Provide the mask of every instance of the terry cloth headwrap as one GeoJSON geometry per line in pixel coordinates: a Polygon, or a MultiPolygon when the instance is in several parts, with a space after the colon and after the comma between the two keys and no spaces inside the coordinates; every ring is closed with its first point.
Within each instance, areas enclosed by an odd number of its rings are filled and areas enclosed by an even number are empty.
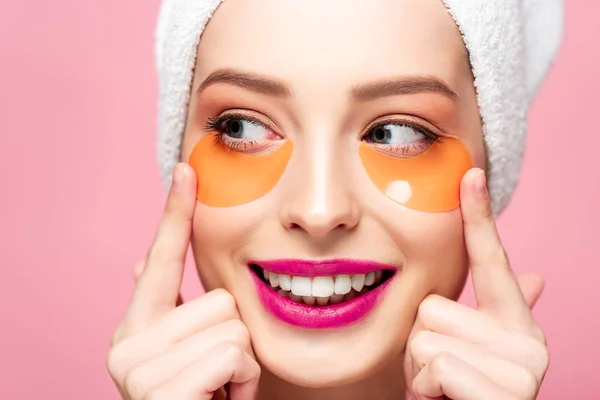
{"type": "MultiPolygon", "coordinates": [[[[494,213],[498,214],[507,204],[516,186],[520,172],[525,143],[528,109],[556,54],[562,37],[563,19],[563,0],[442,0],[460,29],[470,57],[489,162],[488,182],[494,213]]],[[[182,136],[184,131],[198,44],[204,27],[222,0],[163,0],[156,32],[156,63],[159,81],[158,131],[158,158],[162,179],[166,186],[170,186],[172,170],[179,159],[182,136]]]]}

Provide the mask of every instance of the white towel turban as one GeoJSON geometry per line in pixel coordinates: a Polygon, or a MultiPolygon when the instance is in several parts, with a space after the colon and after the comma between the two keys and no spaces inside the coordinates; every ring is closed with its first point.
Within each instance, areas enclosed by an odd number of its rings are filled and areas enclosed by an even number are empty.
{"type": "MultiPolygon", "coordinates": [[[[489,163],[488,182],[494,213],[498,214],[507,204],[516,186],[520,173],[525,143],[528,110],[533,99],[555,57],[562,38],[563,20],[563,0],[443,0],[460,30],[469,53],[478,99],[489,163]]],[[[158,158],[162,179],[166,186],[170,184],[172,171],[179,158],[191,89],[192,78],[200,36],[207,22],[222,0],[163,0],[156,31],[156,64],[159,82],[158,135],[158,158]]]]}

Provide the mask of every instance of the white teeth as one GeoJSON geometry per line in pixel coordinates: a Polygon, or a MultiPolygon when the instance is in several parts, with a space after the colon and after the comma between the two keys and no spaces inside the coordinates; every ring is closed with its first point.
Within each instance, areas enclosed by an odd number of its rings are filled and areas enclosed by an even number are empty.
{"type": "Polygon", "coordinates": [[[291,282],[291,289],[292,293],[298,296],[312,296],[311,287],[312,285],[311,278],[307,277],[292,277],[291,282]]]}
{"type": "Polygon", "coordinates": [[[277,273],[270,272],[269,277],[269,279],[271,286],[275,288],[275,287],[279,286],[278,275],[277,273]]]}
{"type": "Polygon", "coordinates": [[[366,276],[365,281],[365,285],[368,286],[373,285],[375,282],[375,273],[373,272],[369,272],[366,276]]]}
{"type": "Polygon", "coordinates": [[[334,294],[334,282],[333,277],[329,276],[317,276],[312,279],[312,296],[318,297],[322,297],[327,298],[333,294],[334,294]]]}
{"type": "Polygon", "coordinates": [[[340,295],[344,295],[348,293],[349,293],[352,288],[352,284],[351,280],[350,275],[340,275],[335,278],[335,282],[334,293],[340,295]]]}
{"type": "Polygon", "coordinates": [[[291,277],[290,275],[280,274],[278,278],[280,288],[286,291],[290,291],[291,289],[291,277]]]}
{"type": "Polygon", "coordinates": [[[353,299],[359,295],[365,293],[369,290],[368,286],[371,286],[382,281],[383,277],[383,271],[375,271],[364,274],[342,274],[335,276],[323,276],[309,277],[293,276],[271,272],[263,269],[262,273],[266,281],[282,296],[288,298],[293,301],[310,305],[317,305],[338,304],[344,301],[348,301],[353,299]]]}
{"type": "Polygon", "coordinates": [[[325,297],[316,297],[316,300],[319,305],[323,306],[327,304],[329,300],[329,296],[325,297]]]}
{"type": "Polygon", "coordinates": [[[352,283],[352,287],[355,291],[360,292],[364,286],[366,277],[365,274],[355,274],[357,275],[353,275],[351,279],[352,283]]]}
{"type": "Polygon", "coordinates": [[[330,297],[330,303],[332,304],[336,304],[340,303],[344,299],[344,295],[339,294],[335,294],[330,297]]]}

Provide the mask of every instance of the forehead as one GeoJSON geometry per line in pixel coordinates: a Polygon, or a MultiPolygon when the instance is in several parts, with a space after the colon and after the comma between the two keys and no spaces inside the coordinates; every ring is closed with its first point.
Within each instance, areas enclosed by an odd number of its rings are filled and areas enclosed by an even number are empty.
{"type": "Polygon", "coordinates": [[[459,31],[441,0],[302,0],[225,0],[213,15],[202,36],[199,47],[196,77],[200,82],[212,72],[221,68],[235,68],[270,76],[287,81],[294,92],[300,91],[345,88],[351,85],[375,79],[406,75],[435,76],[460,93],[461,81],[470,76],[466,53],[459,31]]]}

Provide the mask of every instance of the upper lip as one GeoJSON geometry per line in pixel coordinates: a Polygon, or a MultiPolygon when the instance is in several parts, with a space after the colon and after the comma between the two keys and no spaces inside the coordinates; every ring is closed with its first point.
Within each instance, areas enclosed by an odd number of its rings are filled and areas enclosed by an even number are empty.
{"type": "Polygon", "coordinates": [[[311,260],[289,259],[279,259],[277,260],[259,260],[249,261],[248,265],[256,265],[270,272],[295,276],[313,277],[316,276],[328,276],[344,274],[366,274],[370,272],[388,270],[394,271],[398,269],[396,266],[367,260],[342,259],[320,260],[315,261],[311,260]]]}

